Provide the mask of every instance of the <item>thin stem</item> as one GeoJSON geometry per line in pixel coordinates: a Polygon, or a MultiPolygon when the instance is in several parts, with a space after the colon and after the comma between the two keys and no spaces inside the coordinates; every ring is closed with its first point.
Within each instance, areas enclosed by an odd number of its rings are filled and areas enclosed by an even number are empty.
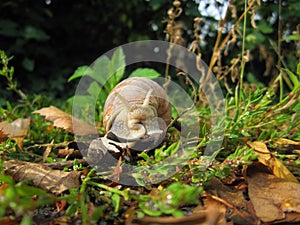
{"type": "Polygon", "coordinates": [[[247,0],[245,0],[244,3],[244,14],[245,14],[244,18],[243,29],[242,46],[242,52],[241,69],[239,83],[239,91],[238,95],[237,110],[240,111],[240,107],[243,90],[243,81],[245,69],[245,62],[246,64],[245,55],[245,46],[246,32],[247,18],[246,14],[247,6],[247,0]]]}
{"type": "MultiPolygon", "coordinates": [[[[245,57],[245,48],[246,32],[247,18],[246,14],[244,17],[243,29],[242,46],[242,58],[241,65],[240,82],[240,91],[242,91],[243,83],[243,81],[245,66],[246,61],[244,55],[245,57]]],[[[245,5],[244,3],[245,10],[246,12],[247,6],[247,0],[244,1],[245,5]]]]}
{"type": "Polygon", "coordinates": [[[277,61],[277,66],[280,71],[281,68],[281,59],[280,61],[281,55],[281,44],[282,32],[281,28],[282,28],[281,22],[282,6],[282,0],[279,0],[278,5],[278,31],[277,35],[278,33],[277,47],[279,55],[278,62],[277,61]]]}
{"type": "Polygon", "coordinates": [[[281,69],[281,35],[282,37],[281,28],[281,17],[282,9],[281,4],[282,6],[282,0],[279,0],[278,5],[278,32],[277,43],[278,57],[277,68],[279,69],[280,73],[279,81],[280,89],[280,102],[283,98],[283,81],[281,69]]]}
{"type": "MultiPolygon", "coordinates": [[[[219,44],[221,36],[217,38],[216,42],[211,59],[209,66],[209,69],[212,70],[212,68],[215,64],[217,60],[217,58],[218,52],[219,52],[225,47],[228,42],[230,38],[233,34],[233,30],[231,29],[227,35],[225,37],[221,43],[222,44],[219,44]]],[[[238,26],[242,20],[246,15],[247,13],[252,7],[256,1],[251,1],[248,6],[249,7],[245,9],[243,13],[238,19],[233,26],[238,27],[238,26]]],[[[220,36],[222,32],[221,32],[222,30],[217,32],[221,33],[220,34],[220,36]]],[[[225,22],[224,20],[223,23],[225,22]]]]}

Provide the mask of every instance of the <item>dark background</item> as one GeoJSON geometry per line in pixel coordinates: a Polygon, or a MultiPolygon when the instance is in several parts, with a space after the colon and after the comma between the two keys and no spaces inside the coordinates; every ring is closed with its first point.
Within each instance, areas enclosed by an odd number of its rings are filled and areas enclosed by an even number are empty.
{"type": "MultiPolygon", "coordinates": [[[[14,56],[10,65],[15,67],[15,77],[19,85],[25,93],[35,93],[44,94],[50,97],[65,99],[72,95],[76,86],[75,82],[68,83],[67,80],[78,66],[91,64],[100,55],[113,48],[132,41],[152,39],[166,40],[164,31],[166,24],[162,22],[167,18],[167,10],[172,7],[172,1],[164,0],[133,0],[129,1],[77,0],[2,0],[0,4],[0,49],[5,50],[9,56],[14,56]]],[[[251,50],[251,59],[246,68],[245,81],[268,83],[279,73],[275,66],[278,60],[276,52],[271,43],[277,43],[278,35],[278,1],[265,0],[257,12],[256,22],[260,25],[259,29],[255,29],[248,24],[247,34],[252,36],[255,40],[247,39],[246,48],[251,50]],[[264,74],[266,67],[266,61],[261,52],[262,46],[274,61],[268,74],[264,74]]],[[[204,61],[209,62],[216,37],[218,20],[207,14],[206,9],[210,4],[205,4],[201,11],[197,10],[201,1],[183,0],[181,5],[184,12],[179,19],[184,23],[183,36],[188,46],[193,39],[193,20],[197,15],[203,19],[199,29],[203,39],[201,49],[204,61]]],[[[299,29],[299,17],[300,5],[297,0],[282,1],[281,25],[283,36],[288,36],[299,29]]],[[[299,44],[295,41],[283,41],[282,46],[282,56],[290,70],[295,71],[299,55],[299,44]]],[[[230,64],[230,60],[241,52],[241,43],[239,40],[232,48],[228,56],[223,58],[224,64],[230,64]]],[[[0,77],[0,93],[5,99],[13,98],[12,93],[6,91],[6,81],[0,77]]],[[[238,17],[243,11],[243,1],[235,1],[238,17]]],[[[215,9],[222,9],[221,1],[213,1],[215,9]]]]}

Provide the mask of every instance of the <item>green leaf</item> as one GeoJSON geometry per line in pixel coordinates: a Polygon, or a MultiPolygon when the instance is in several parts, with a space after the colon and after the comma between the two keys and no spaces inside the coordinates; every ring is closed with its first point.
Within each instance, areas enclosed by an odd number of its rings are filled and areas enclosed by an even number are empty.
{"type": "Polygon", "coordinates": [[[86,65],[82,66],[81,66],[77,68],[75,72],[74,72],[68,80],[68,82],[69,82],[75,79],[86,75],[92,73],[92,71],[90,67],[86,65]]]}
{"type": "Polygon", "coordinates": [[[114,212],[118,213],[117,212],[119,211],[120,205],[120,201],[121,199],[119,195],[117,194],[113,194],[111,198],[112,199],[112,203],[115,209],[114,208],[114,212]]]}
{"type": "Polygon", "coordinates": [[[257,28],[259,30],[263,33],[265,34],[269,34],[273,32],[273,28],[271,27],[269,23],[268,23],[264,20],[260,20],[260,21],[257,28]]]}
{"type": "Polygon", "coordinates": [[[87,107],[92,107],[90,106],[94,105],[94,101],[95,101],[94,97],[93,97],[89,95],[77,95],[75,96],[74,96],[68,99],[67,102],[72,103],[74,102],[74,98],[76,100],[76,104],[79,104],[77,105],[84,108],[87,107]]]}
{"type": "Polygon", "coordinates": [[[117,84],[122,78],[124,74],[126,65],[124,52],[123,52],[122,48],[118,48],[114,53],[108,67],[109,77],[108,87],[106,84],[105,87],[109,89],[107,90],[110,91],[114,86],[118,85],[117,84]]]}
{"type": "Polygon", "coordinates": [[[21,34],[20,33],[18,30],[18,24],[10,20],[1,20],[0,23],[0,34],[4,36],[11,37],[17,37],[21,34]]]}
{"type": "Polygon", "coordinates": [[[285,41],[289,40],[294,41],[299,41],[300,39],[300,35],[298,34],[292,34],[294,35],[290,35],[281,39],[281,41],[285,41]]]}
{"type": "Polygon", "coordinates": [[[39,195],[39,196],[47,194],[46,193],[46,191],[42,190],[42,189],[26,185],[21,185],[19,189],[18,187],[18,194],[22,196],[26,196],[39,195]]]}
{"type": "Polygon", "coordinates": [[[160,76],[160,72],[159,74],[156,70],[149,68],[138,68],[132,72],[129,76],[130,77],[145,77],[151,79],[152,79],[156,78],[160,76]]]}
{"type": "Polygon", "coordinates": [[[300,77],[300,63],[298,63],[297,68],[297,73],[300,77]]]}
{"type": "Polygon", "coordinates": [[[250,43],[253,43],[258,44],[264,42],[265,38],[265,36],[258,31],[254,30],[254,31],[246,36],[246,41],[250,43]]]}
{"type": "Polygon", "coordinates": [[[93,98],[97,99],[98,96],[101,90],[101,89],[97,82],[96,83],[95,81],[91,83],[87,91],[88,91],[88,92],[93,98]]]}
{"type": "Polygon", "coordinates": [[[93,73],[90,73],[89,76],[99,82],[100,84],[105,85],[108,79],[110,74],[109,75],[108,67],[110,63],[110,62],[109,58],[105,55],[103,56],[102,56],[96,60],[92,67],[93,69],[93,73]]]}
{"type": "Polygon", "coordinates": [[[32,223],[32,218],[30,216],[26,215],[23,217],[21,224],[20,222],[20,225],[31,225],[32,223]]]}
{"type": "Polygon", "coordinates": [[[283,69],[285,68],[282,69],[288,74],[290,78],[293,83],[294,88],[293,88],[292,92],[296,92],[299,88],[299,84],[300,86],[299,82],[300,82],[298,78],[294,73],[287,69],[283,69]]]}
{"type": "Polygon", "coordinates": [[[31,26],[26,26],[23,32],[23,37],[27,39],[33,39],[39,41],[45,41],[50,39],[50,36],[49,36],[42,30],[38,28],[31,26]]]}
{"type": "Polygon", "coordinates": [[[32,72],[34,69],[35,65],[35,61],[32,59],[30,59],[28,58],[26,56],[22,62],[22,65],[27,71],[32,72]]]}
{"type": "Polygon", "coordinates": [[[8,184],[14,184],[14,181],[12,177],[0,174],[0,181],[8,184]]]}

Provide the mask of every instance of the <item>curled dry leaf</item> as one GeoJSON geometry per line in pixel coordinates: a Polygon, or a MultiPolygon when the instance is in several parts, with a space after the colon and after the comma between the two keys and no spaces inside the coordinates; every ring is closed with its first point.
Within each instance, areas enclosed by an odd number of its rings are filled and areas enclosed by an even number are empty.
{"type": "MultiPolygon", "coordinates": [[[[0,122],[0,132],[2,129],[2,133],[6,134],[7,136],[11,138],[17,142],[19,148],[22,149],[23,147],[23,141],[28,131],[30,123],[31,120],[29,118],[23,119],[24,118],[20,118],[10,123],[7,121],[0,122]]],[[[0,135],[1,137],[1,132],[0,135]]]]}
{"type": "Polygon", "coordinates": [[[300,221],[300,184],[294,183],[281,178],[275,176],[266,172],[267,168],[263,169],[262,165],[260,166],[254,165],[246,168],[246,177],[248,184],[248,192],[250,199],[252,203],[257,216],[265,223],[292,223],[300,221]]]}
{"type": "Polygon", "coordinates": [[[255,152],[258,156],[258,161],[269,168],[273,173],[277,177],[285,179],[292,182],[298,183],[298,181],[296,177],[287,169],[281,161],[274,156],[272,154],[268,149],[265,143],[261,142],[247,142],[248,146],[255,149],[255,152]]]}
{"type": "Polygon", "coordinates": [[[71,115],[53,106],[49,106],[51,107],[46,107],[39,110],[34,111],[33,113],[37,113],[43,116],[45,116],[46,120],[52,121],[54,125],[54,126],[65,129],[69,132],[74,133],[77,135],[83,136],[92,134],[96,134],[98,133],[96,129],[94,127],[87,123],[74,117],[71,115]]]}
{"type": "Polygon", "coordinates": [[[66,190],[70,188],[79,187],[80,185],[79,179],[80,177],[80,172],[76,171],[66,172],[58,170],[54,170],[46,166],[40,164],[15,160],[3,161],[3,165],[5,168],[5,173],[13,177],[13,179],[17,182],[27,179],[31,180],[33,185],[41,188],[47,191],[55,194],[59,194],[66,190]]]}

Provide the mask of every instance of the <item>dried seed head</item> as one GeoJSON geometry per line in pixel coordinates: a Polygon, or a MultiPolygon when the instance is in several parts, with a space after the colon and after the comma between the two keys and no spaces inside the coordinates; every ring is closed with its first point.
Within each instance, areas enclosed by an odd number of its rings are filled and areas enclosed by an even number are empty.
{"type": "Polygon", "coordinates": [[[173,2],[173,6],[177,8],[180,7],[181,3],[180,1],[176,0],[173,2]]]}
{"type": "Polygon", "coordinates": [[[172,8],[168,10],[167,13],[169,17],[173,17],[173,13],[174,15],[173,10],[172,8]]]}
{"type": "Polygon", "coordinates": [[[197,24],[201,22],[201,18],[197,17],[195,18],[194,19],[194,23],[198,23],[197,24]]]}

